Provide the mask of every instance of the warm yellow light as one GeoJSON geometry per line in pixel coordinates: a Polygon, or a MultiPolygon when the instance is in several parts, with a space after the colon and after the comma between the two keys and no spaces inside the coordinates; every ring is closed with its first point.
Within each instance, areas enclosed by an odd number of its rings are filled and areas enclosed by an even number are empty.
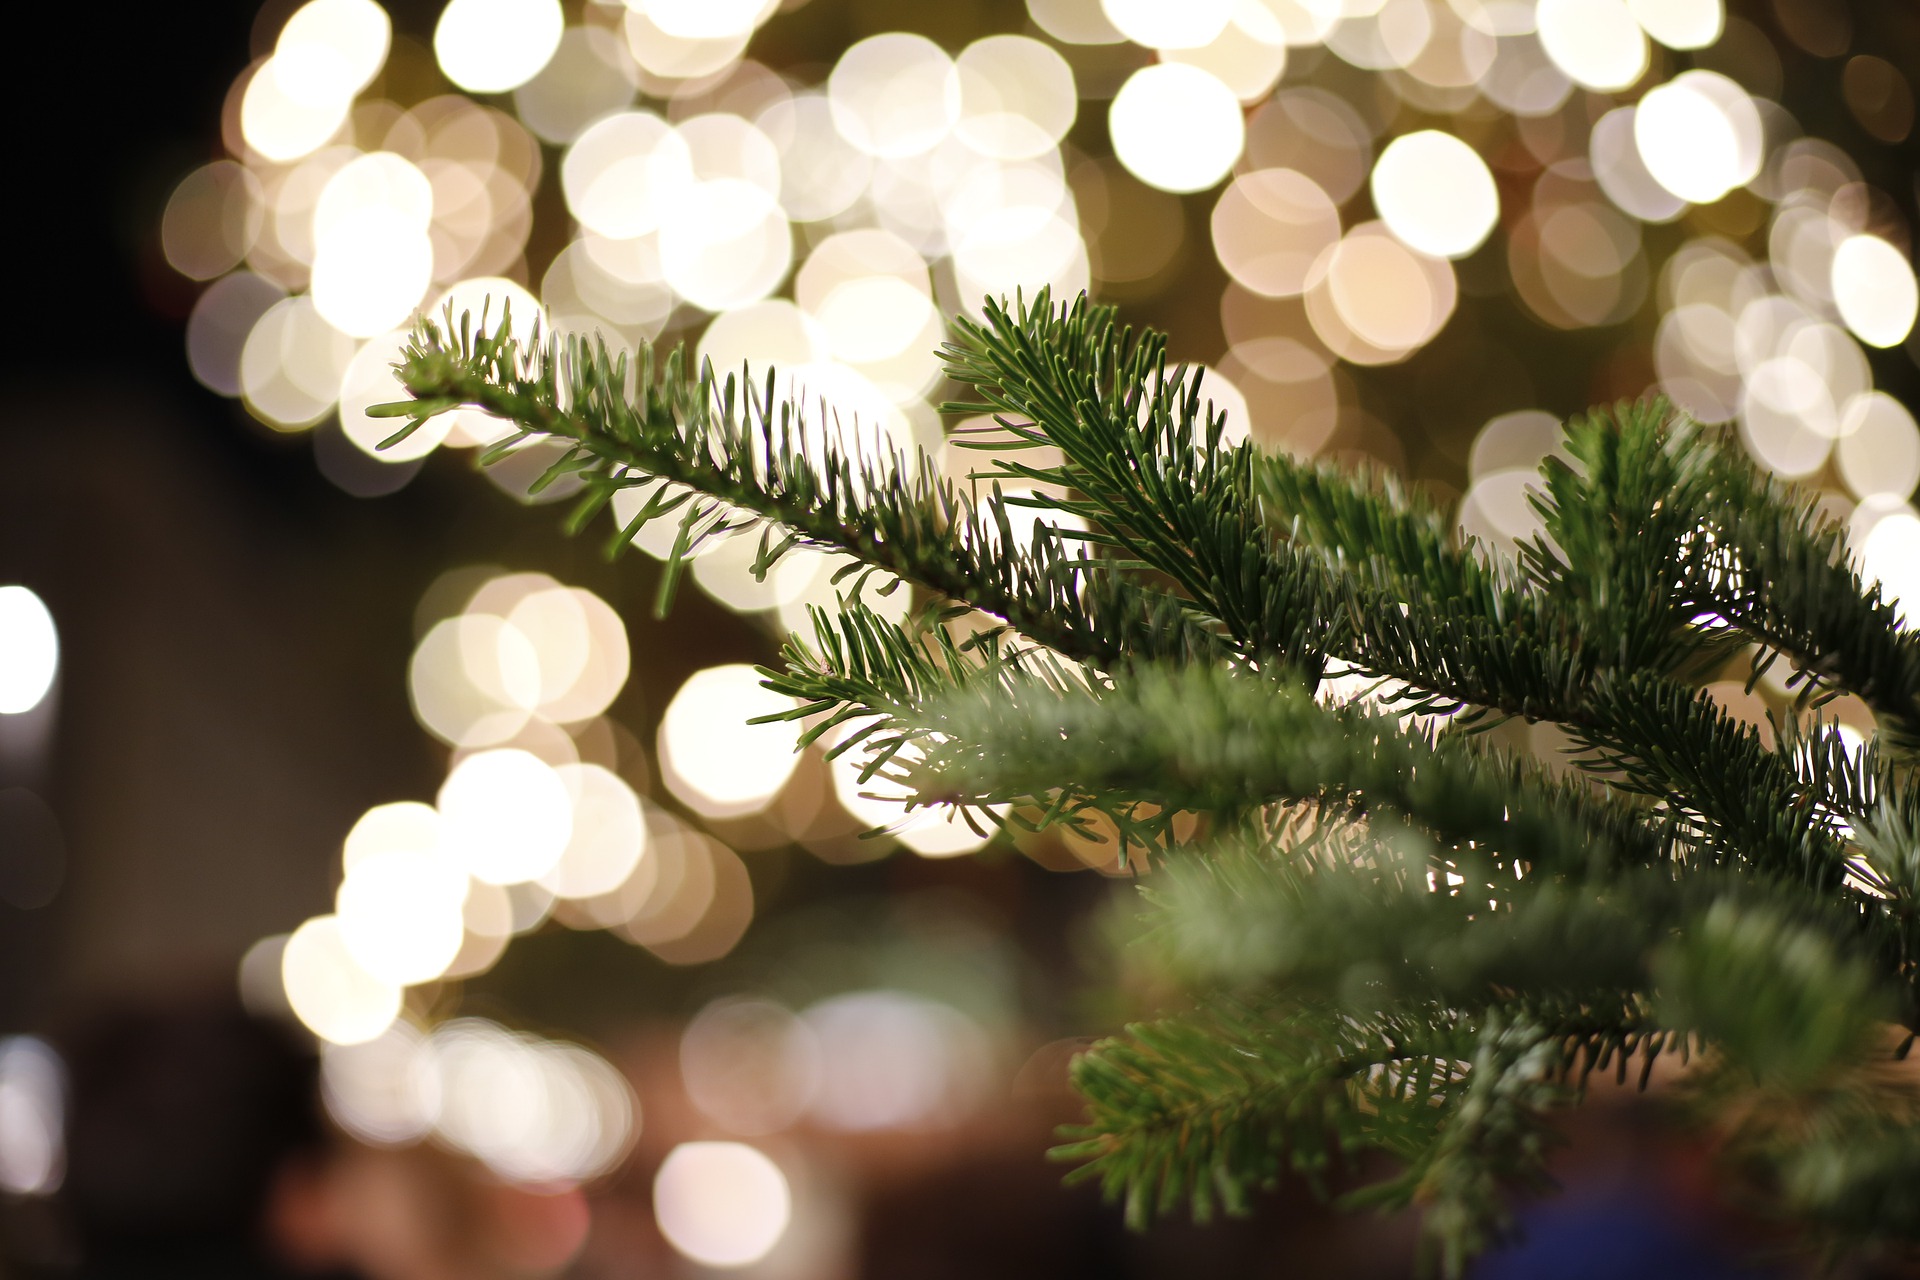
{"type": "Polygon", "coordinates": [[[790,722],[748,726],[750,718],[791,709],[791,701],[764,688],[756,671],[743,663],[707,668],[689,677],[668,705],[659,730],[659,754],[663,777],[673,794],[698,812],[716,817],[745,815],[762,809],[784,785],[796,767],[795,730],[790,722]]]}
{"type": "Polygon", "coordinates": [[[624,111],[606,117],[586,128],[569,147],[562,162],[562,188],[571,212],[587,229],[618,241],[651,233],[693,182],[692,159],[684,139],[662,119],[646,111],[624,111]]]}
{"type": "Polygon", "coordinates": [[[1109,109],[1109,127],[1115,155],[1128,170],[1150,186],[1177,193],[1205,190],[1225,177],[1241,153],[1246,134],[1240,104],[1230,88],[1202,69],[1166,62],[1135,71],[1122,86],[1109,109]]]}
{"type": "Polygon", "coordinates": [[[558,864],[573,835],[572,799],[563,780],[554,769],[524,749],[506,748],[478,752],[457,763],[440,790],[437,805],[444,819],[445,847],[477,881],[505,885],[536,880],[558,864]]]}
{"type": "Polygon", "coordinates": [[[1304,291],[1313,262],[1337,241],[1341,231],[1338,211],[1324,190],[1305,175],[1289,169],[1267,169],[1239,175],[1222,195],[1212,214],[1211,225],[1215,253],[1228,273],[1245,287],[1267,297],[1294,296],[1304,291]]]}
{"type": "Polygon", "coordinates": [[[792,231],[777,200],[759,185],[742,179],[725,178],[693,185],[667,213],[659,238],[661,268],[666,282],[691,303],[714,312],[764,299],[783,282],[792,263],[792,231]]]}
{"type": "Polygon", "coordinates": [[[1715,44],[1724,29],[1725,17],[1722,0],[1628,0],[1628,6],[1633,16],[1650,37],[1671,49],[1699,49],[1715,44]]]}
{"type": "Polygon", "coordinates": [[[647,850],[647,829],[638,798],[621,778],[597,764],[570,764],[556,769],[567,789],[571,803],[572,833],[559,861],[538,879],[541,886],[564,898],[584,899],[614,892],[628,879],[647,850]]]}
{"type": "Polygon", "coordinates": [[[374,1039],[387,1029],[401,1010],[401,987],[378,979],[357,963],[346,945],[337,917],[329,915],[309,919],[289,936],[281,958],[281,975],[289,1006],[304,1025],[321,1039],[337,1044],[356,1044],[374,1039]]]}
{"type": "Polygon", "coordinates": [[[324,108],[348,101],[370,82],[385,62],[391,39],[391,24],[385,11],[372,0],[311,0],[292,13],[277,39],[275,55],[281,87],[292,98],[308,105],[324,108]]]}
{"type": "Polygon", "coordinates": [[[284,430],[300,430],[321,420],[334,405],[344,374],[356,351],[357,343],[325,320],[310,296],[300,295],[275,303],[252,325],[240,354],[239,385],[249,407],[268,425],[284,430]]]}
{"type": "Polygon", "coordinates": [[[1456,137],[1440,131],[1428,130],[1400,136],[1383,150],[1372,172],[1371,190],[1376,210],[1389,229],[1408,246],[1434,257],[1455,258],[1466,256],[1484,242],[1498,220],[1499,199],[1490,171],[1477,152],[1456,137]]]}
{"type": "Polygon", "coordinates": [[[1892,347],[1902,342],[1913,328],[1920,299],[1912,266],[1900,251],[1883,239],[1865,234],[1847,237],[1835,250],[1831,270],[1831,285],[1834,300],[1848,328],[1864,342],[1876,347],[1892,347]]]}
{"type": "Polygon", "coordinates": [[[1028,159],[1046,153],[1058,143],[1076,118],[1077,98],[1073,74],[1065,59],[1048,45],[1024,36],[1003,35],[984,38],[966,46],[955,63],[961,92],[961,110],[955,133],[964,143],[980,154],[1002,160],[1028,159]]]}
{"type": "Polygon", "coordinates": [[[449,0],[436,25],[433,45],[440,68],[455,85],[474,93],[508,92],[534,78],[558,49],[564,28],[564,17],[558,0],[449,0]]]}
{"type": "Polygon", "coordinates": [[[1637,149],[1648,171],[1667,191],[1694,203],[1711,203],[1757,176],[1763,156],[1762,125],[1752,100],[1735,82],[1715,72],[1694,70],[1650,90],[1637,105],[1633,124],[1637,149]]]}
{"type": "Polygon", "coordinates": [[[641,12],[662,30],[671,35],[685,39],[721,39],[748,34],[778,7],[778,0],[630,0],[629,7],[641,12]]]}
{"type": "Polygon", "coordinates": [[[360,859],[348,872],[336,896],[336,915],[342,940],[355,961],[372,976],[400,987],[438,979],[458,954],[464,937],[463,909],[468,877],[442,853],[396,849],[360,859]]]}
{"type": "Polygon", "coordinates": [[[1150,48],[1189,49],[1204,46],[1219,36],[1233,14],[1234,0],[1187,0],[1183,3],[1168,3],[1164,0],[1101,0],[1102,11],[1110,23],[1128,39],[1150,48]]]}
{"type": "Polygon", "coordinates": [[[1896,609],[1906,630],[1910,631],[1920,626],[1920,519],[1906,510],[1886,516],[1874,525],[1861,548],[1862,576],[1866,581],[1879,583],[1883,597],[1896,602],[1896,609]]]}
{"type": "Polygon", "coordinates": [[[925,153],[945,139],[961,117],[962,81],[952,59],[933,42],[921,36],[895,32],[866,38],[845,50],[828,78],[828,95],[835,125],[843,137],[857,149],[882,159],[900,159],[925,153]]]}
{"type": "Polygon", "coordinates": [[[409,330],[396,330],[368,341],[348,364],[342,378],[338,404],[338,420],[346,438],[370,456],[389,463],[401,463],[425,457],[445,440],[454,422],[451,414],[435,415],[396,445],[384,449],[379,446],[405,424],[405,420],[370,417],[367,410],[374,405],[392,402],[404,396],[394,376],[394,367],[411,338],[409,330]]]}
{"type": "Polygon", "coordinates": [[[673,1148],[661,1165],[654,1182],[654,1213],[662,1234],[677,1251],[701,1264],[714,1267],[744,1267],[768,1255],[786,1232],[791,1215],[791,1199],[787,1182],[776,1163],[752,1147],[732,1142],[690,1142],[673,1148]]]}
{"type": "MultiPolygon", "coordinates": [[[[1281,31],[1266,29],[1270,24],[1257,20],[1252,30],[1236,16],[1210,41],[1198,47],[1162,51],[1162,60],[1192,65],[1218,78],[1244,103],[1257,103],[1266,97],[1286,68],[1287,46],[1281,31]]],[[[1259,6],[1255,3],[1248,7],[1258,11],[1259,6]]]]}
{"type": "Polygon", "coordinates": [[[240,116],[241,135],[247,145],[264,158],[275,163],[288,163],[310,154],[335,135],[345,123],[352,99],[343,97],[316,105],[303,101],[282,81],[282,69],[276,55],[258,65],[242,96],[240,116]]]}
{"type": "Polygon", "coordinates": [[[1586,88],[1604,92],[1627,88],[1640,78],[1650,62],[1646,36],[1623,0],[1541,0],[1537,12],[1538,36],[1550,59],[1574,82],[1586,88]]]}
{"type": "Polygon", "coordinates": [[[1890,497],[1904,501],[1920,483],[1920,429],[1909,409],[1883,391],[1871,391],[1853,396],[1844,408],[1836,454],[1840,477],[1858,498],[1890,497]]]}
{"type": "Polygon", "coordinates": [[[415,801],[403,801],[373,806],[358,819],[343,842],[342,870],[349,875],[358,864],[373,857],[397,852],[436,855],[441,851],[441,818],[431,806],[415,801]]]}
{"type": "Polygon", "coordinates": [[[23,585],[0,586],[0,714],[22,714],[41,704],[59,671],[59,645],[57,629],[49,609],[35,592],[23,585]]]}

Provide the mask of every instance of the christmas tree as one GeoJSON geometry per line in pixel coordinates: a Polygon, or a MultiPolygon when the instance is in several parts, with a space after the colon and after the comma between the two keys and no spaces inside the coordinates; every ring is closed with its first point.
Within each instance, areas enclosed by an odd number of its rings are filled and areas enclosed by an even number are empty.
{"type": "Polygon", "coordinates": [[[1569,423],[1532,496],[1544,532],[1513,548],[1461,540],[1449,517],[1385,473],[1302,463],[1230,439],[1196,372],[1169,366],[1163,337],[1122,327],[1112,309],[1041,296],[955,323],[945,370],[975,398],[947,409],[997,424],[955,440],[980,449],[979,498],[782,387],[775,372],[693,369],[683,353],[618,355],[582,336],[513,339],[508,316],[422,321],[398,371],[410,399],[376,410],[414,429],[438,412],[474,406],[518,428],[488,458],[544,436],[563,448],[535,489],[569,475],[585,485],[572,523],[584,529],[624,491],[613,549],[654,519],[678,522],[661,607],[687,559],[709,540],[759,528],[758,573],[800,545],[852,555],[840,607],[787,646],[767,685],[792,699],[802,738],[860,754],[867,778],[983,825],[1068,828],[1115,841],[1144,877],[1127,955],[1168,983],[1170,1010],[1093,1047],[1072,1068],[1088,1114],[1060,1151],[1143,1221],[1160,1212],[1247,1211],[1255,1193],[1291,1175],[1350,1187],[1355,1166],[1393,1170],[1345,1199],[1420,1210],[1434,1260],[1451,1275],[1506,1230],[1510,1192],[1543,1185],[1554,1110],[1577,1104],[1594,1072],[1644,1083],[1671,1059],[1698,1117],[1717,1132],[1729,1178],[1833,1249],[1897,1249],[1920,1233],[1920,1095],[1901,1063],[1913,1041],[1920,863],[1920,641],[1850,562],[1844,533],[1814,501],[1763,475],[1725,435],[1656,403],[1622,404],[1569,423]],[[1778,665],[1794,701],[1764,725],[1736,718],[1707,686],[1737,665],[1750,687],[1778,665]],[[922,605],[905,626],[882,619],[866,600],[904,588],[922,605]],[[1865,702],[1879,731],[1861,743],[1830,705],[1845,695],[1865,702]],[[1517,723],[1554,726],[1555,751],[1514,750],[1517,723]]]}

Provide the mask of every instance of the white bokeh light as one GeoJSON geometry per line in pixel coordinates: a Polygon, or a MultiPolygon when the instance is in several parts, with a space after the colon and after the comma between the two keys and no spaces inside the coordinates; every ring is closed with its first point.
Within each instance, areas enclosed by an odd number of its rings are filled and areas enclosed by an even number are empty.
{"type": "Polygon", "coordinates": [[[1396,137],[1382,152],[1372,172],[1371,191],[1377,212],[1393,233],[1411,247],[1434,257],[1455,258],[1466,256],[1483,243],[1499,219],[1499,199],[1490,170],[1475,150],[1454,136],[1434,129],[1396,137]]]}
{"type": "Polygon", "coordinates": [[[1638,104],[1633,121],[1634,137],[1640,157],[1655,180],[1674,195],[1694,203],[1709,204],[1756,177],[1762,161],[1763,141],[1760,117],[1750,97],[1732,80],[1711,71],[1689,71],[1649,91],[1638,104]]]}
{"type": "Polygon", "coordinates": [[[1872,234],[1848,236],[1834,251],[1831,272],[1833,298],[1848,328],[1864,342],[1876,347],[1892,347],[1904,340],[1913,327],[1920,298],[1912,266],[1897,248],[1872,234]]]}
{"type": "Polygon", "coordinates": [[[772,1160],[753,1147],[733,1142],[691,1142],[675,1147],[662,1162],[654,1182],[654,1213],[662,1233],[677,1251],[697,1262],[712,1267],[744,1267],[766,1256],[786,1232],[792,1213],[791,1196],[786,1178],[772,1160]]]}
{"type": "Polygon", "coordinates": [[[573,802],[563,779],[550,765],[523,749],[505,748],[478,752],[457,763],[438,793],[438,807],[445,821],[444,839],[447,849],[477,881],[506,885],[535,880],[550,871],[561,859],[573,835],[573,802]]]}
{"type": "Polygon", "coordinates": [[[449,0],[436,25],[433,44],[440,68],[457,86],[475,93],[499,93],[514,89],[535,77],[557,51],[566,24],[559,0],[449,0]]]}
{"type": "Polygon", "coordinates": [[[1177,193],[1205,190],[1223,180],[1239,157],[1246,137],[1240,103],[1230,88],[1203,70],[1182,64],[1168,63],[1146,67],[1132,74],[1117,93],[1110,108],[1109,125],[1115,155],[1127,170],[1151,186],[1177,193]]]}
{"type": "Polygon", "coordinates": [[[288,1005],[303,1024],[321,1039],[337,1044],[357,1044],[379,1037],[399,1014],[402,997],[401,986],[378,979],[357,962],[346,943],[337,918],[329,915],[308,919],[289,936],[281,955],[281,976],[288,1005]]]}
{"type": "Polygon", "coordinates": [[[0,586],[0,714],[22,714],[39,705],[52,685],[59,668],[60,651],[57,628],[50,612],[37,594],[23,585],[0,586]]]}
{"type": "Polygon", "coordinates": [[[1647,69],[1650,54],[1646,36],[1623,0],[1541,0],[1536,15],[1539,39],[1548,56],[1574,83],[1596,91],[1614,91],[1630,87],[1647,69]]]}
{"type": "Polygon", "coordinates": [[[714,817],[737,816],[759,811],[777,794],[797,767],[796,728],[790,721],[749,726],[748,719],[793,709],[791,700],[763,688],[758,672],[743,663],[701,669],[686,680],[667,707],[659,731],[659,757],[665,781],[676,796],[698,812],[714,817]]]}

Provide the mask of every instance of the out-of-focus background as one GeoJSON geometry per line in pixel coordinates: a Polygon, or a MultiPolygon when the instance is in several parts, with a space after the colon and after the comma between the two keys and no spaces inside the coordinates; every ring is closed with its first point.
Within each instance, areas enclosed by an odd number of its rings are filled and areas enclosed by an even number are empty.
{"type": "MultiPolygon", "coordinates": [[[[1149,1007],[1117,981],[1099,921],[1131,888],[1109,845],[983,836],[936,813],[909,820],[847,768],[745,719],[770,708],[750,669],[833,593],[831,557],[796,555],[756,582],[751,537],[704,551],[664,617],[655,611],[671,523],[610,561],[611,524],[563,536],[564,485],[530,496],[538,451],[474,472],[499,423],[452,413],[385,454],[387,371],[412,314],[511,301],[515,323],[689,349],[721,370],[776,365],[785,386],[966,479],[967,456],[944,448],[937,341],[988,294],[1088,291],[1169,335],[1237,436],[1304,456],[1373,461],[1457,509],[1464,531],[1500,543],[1531,531],[1525,485],[1571,412],[1654,391],[1737,433],[1760,464],[1815,488],[1890,593],[1920,600],[1913,133],[1920,16],[1899,5],[1811,0],[595,0],[253,0],[47,14],[8,122],[16,230],[0,429],[0,1274],[476,1276],[1403,1275],[1413,1265],[1410,1222],[1332,1218],[1303,1192],[1278,1195],[1253,1222],[1127,1233],[1089,1187],[1064,1191],[1042,1152],[1075,1110],[1064,1076],[1075,1047],[1149,1007]]],[[[1529,1239],[1483,1274],[1768,1274],[1767,1233],[1712,1198],[1700,1145],[1649,1104],[1609,1095],[1572,1133],[1564,1201],[1520,1207],[1529,1239]]],[[[1784,691],[1729,680],[1717,693],[1754,719],[1784,691]]]]}

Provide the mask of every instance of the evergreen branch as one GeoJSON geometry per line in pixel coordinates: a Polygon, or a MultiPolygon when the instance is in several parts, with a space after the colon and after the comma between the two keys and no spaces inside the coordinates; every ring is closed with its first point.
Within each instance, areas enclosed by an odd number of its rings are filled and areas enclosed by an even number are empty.
{"type": "Polygon", "coordinates": [[[1122,643],[1169,655],[1205,652],[1210,644],[1182,614],[1115,577],[1084,593],[1085,564],[1067,553],[1055,530],[1042,526],[1030,550],[1016,546],[1005,512],[996,501],[980,512],[921,456],[914,465],[878,439],[867,449],[857,430],[778,397],[772,371],[762,385],[715,375],[710,366],[693,375],[678,349],[657,367],[650,347],[629,358],[573,335],[522,346],[510,335],[510,316],[491,330],[463,315],[456,335],[450,313],[447,330],[423,318],[397,370],[411,401],[375,407],[376,416],[408,417],[410,430],[449,407],[473,406],[515,424],[520,434],[495,449],[498,454],[533,436],[555,439],[568,449],[556,467],[576,475],[588,485],[574,524],[582,524],[621,489],[640,489],[649,499],[613,545],[623,547],[644,521],[685,509],[666,584],[704,540],[764,521],[780,527],[783,540],[760,557],[763,574],[780,551],[798,545],[835,549],[944,598],[962,600],[1073,658],[1105,664],[1123,657],[1122,643]]]}
{"type": "Polygon", "coordinates": [[[1536,770],[1456,734],[1436,740],[1362,706],[1330,707],[1317,703],[1299,677],[1283,672],[1191,664],[1120,669],[1102,686],[1013,676],[1000,686],[949,689],[920,710],[921,723],[937,737],[924,762],[904,776],[925,797],[1060,807],[1054,795],[1107,796],[1235,819],[1252,806],[1307,801],[1351,814],[1395,813],[1450,845],[1493,851],[1542,875],[1664,860],[1666,841],[1634,806],[1606,801],[1585,786],[1548,781],[1536,770]]]}

